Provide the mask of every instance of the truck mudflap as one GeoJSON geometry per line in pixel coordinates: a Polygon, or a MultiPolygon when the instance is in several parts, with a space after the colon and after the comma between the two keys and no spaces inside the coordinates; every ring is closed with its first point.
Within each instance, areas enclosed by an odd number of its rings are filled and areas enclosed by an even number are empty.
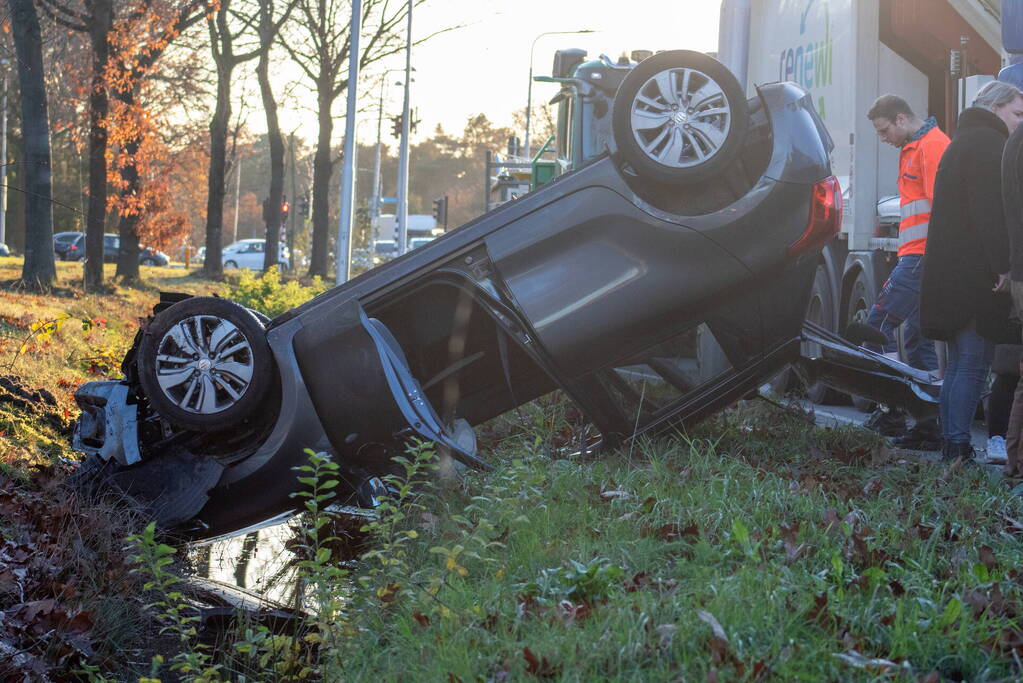
{"type": "Polygon", "coordinates": [[[837,390],[903,409],[917,420],[937,415],[941,380],[934,374],[916,369],[906,364],[866,349],[810,321],[805,321],[802,330],[802,350],[800,359],[792,365],[806,383],[819,381],[837,390]]]}

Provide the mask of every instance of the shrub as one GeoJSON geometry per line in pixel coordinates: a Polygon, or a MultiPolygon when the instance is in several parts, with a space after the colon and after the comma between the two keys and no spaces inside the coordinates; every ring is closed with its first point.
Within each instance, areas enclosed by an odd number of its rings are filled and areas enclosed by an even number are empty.
{"type": "Polygon", "coordinates": [[[252,271],[242,269],[238,280],[230,285],[225,296],[240,304],[271,317],[279,315],[327,291],[328,286],[320,277],[314,277],[310,285],[303,285],[294,280],[282,283],[278,269],[274,266],[257,277],[252,271]]]}

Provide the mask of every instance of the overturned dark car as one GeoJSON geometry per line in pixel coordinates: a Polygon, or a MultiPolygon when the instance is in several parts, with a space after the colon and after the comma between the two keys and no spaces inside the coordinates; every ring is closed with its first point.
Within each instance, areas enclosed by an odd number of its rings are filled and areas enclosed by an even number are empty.
{"type": "MultiPolygon", "coordinates": [[[[431,441],[470,467],[486,467],[485,456],[476,450],[472,427],[560,387],[599,430],[605,447],[701,418],[734,402],[798,357],[806,344],[803,322],[820,249],[840,228],[840,189],[829,168],[830,139],[805,92],[792,84],[766,84],[749,100],[724,66],[702,54],[674,50],[650,57],[625,74],[613,92],[591,92],[608,103],[591,122],[606,134],[607,152],[554,181],[272,320],[223,299],[164,296],[124,360],[124,380],[86,383],[76,395],[82,411],[75,434],[75,448],[89,455],[82,469],[149,503],[162,523],[197,538],[226,534],[292,513],[296,466],[306,462],[305,448],[333,453],[351,487],[340,496],[353,505],[372,506],[378,480],[412,436],[431,441]]],[[[888,360],[858,355],[859,371],[896,376],[888,360]]],[[[847,354],[841,339],[824,338],[815,347],[847,354]]]]}

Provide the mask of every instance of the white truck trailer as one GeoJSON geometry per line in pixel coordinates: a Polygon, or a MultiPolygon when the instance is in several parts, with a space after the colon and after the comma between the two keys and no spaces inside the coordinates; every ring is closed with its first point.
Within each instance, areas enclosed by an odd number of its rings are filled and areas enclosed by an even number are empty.
{"type": "Polygon", "coordinates": [[[865,114],[879,94],[894,93],[904,97],[922,118],[934,114],[943,130],[951,135],[964,88],[967,103],[979,85],[996,75],[1002,64],[999,0],[723,0],[719,57],[754,94],[756,84],[792,80],[810,92],[835,144],[831,162],[844,190],[843,228],[839,238],[822,255],[809,317],[833,330],[841,331],[849,321],[864,316],[895,262],[898,216],[897,186],[898,150],[881,143],[865,114]],[[966,37],[965,58],[967,81],[955,80],[950,70],[951,50],[961,50],[966,37]]]}

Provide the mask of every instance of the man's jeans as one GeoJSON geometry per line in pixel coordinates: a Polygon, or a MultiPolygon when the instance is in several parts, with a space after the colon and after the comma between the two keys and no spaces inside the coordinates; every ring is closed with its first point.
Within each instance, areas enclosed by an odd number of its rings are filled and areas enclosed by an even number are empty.
{"type": "Polygon", "coordinates": [[[866,344],[867,348],[886,353],[898,352],[895,330],[905,322],[904,341],[908,364],[918,369],[932,371],[939,367],[933,341],[925,338],[920,334],[919,311],[920,287],[923,265],[923,255],[906,255],[900,257],[888,280],[882,288],[873,307],[868,314],[867,323],[885,334],[889,342],[880,350],[876,345],[866,344]]]}
{"type": "Polygon", "coordinates": [[[939,398],[940,421],[944,442],[948,444],[956,443],[969,444],[971,440],[971,427],[980,397],[988,379],[994,352],[994,343],[977,333],[975,323],[971,322],[967,327],[957,333],[956,337],[947,342],[948,360],[939,398]]]}

